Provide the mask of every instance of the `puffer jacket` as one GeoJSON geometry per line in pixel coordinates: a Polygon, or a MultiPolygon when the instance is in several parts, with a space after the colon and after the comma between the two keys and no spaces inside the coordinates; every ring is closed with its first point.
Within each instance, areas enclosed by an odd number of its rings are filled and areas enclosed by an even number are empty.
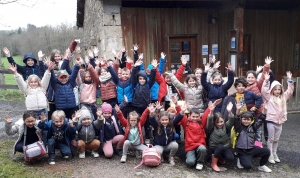
{"type": "Polygon", "coordinates": [[[25,100],[26,109],[29,110],[39,110],[46,109],[48,105],[46,94],[46,90],[48,87],[51,76],[51,73],[47,70],[44,75],[41,81],[41,83],[42,87],[38,87],[34,89],[29,87],[27,82],[24,81],[24,80],[19,73],[15,74],[15,79],[19,88],[25,96],[26,97],[25,100]]]}
{"type": "MultiPolygon", "coordinates": [[[[23,120],[23,118],[20,119],[16,122],[15,123],[11,122],[5,122],[5,131],[7,135],[13,135],[17,133],[18,133],[18,138],[14,144],[14,149],[13,154],[17,153],[16,152],[15,148],[16,144],[20,141],[24,133],[24,129],[26,125],[25,124],[23,120]]],[[[39,133],[39,134],[42,138],[42,131],[39,127],[38,129],[38,123],[41,121],[37,120],[36,121],[34,127],[36,128],[39,133]]]]}
{"type": "MultiPolygon", "coordinates": [[[[112,78],[107,81],[103,82],[100,82],[100,84],[101,96],[102,100],[107,100],[115,98],[117,98],[117,93],[116,84],[117,84],[119,79],[118,76],[112,75],[112,78]]],[[[112,70],[115,70],[110,66],[107,67],[107,68],[110,72],[110,74],[112,70]]]]}
{"type": "MultiPolygon", "coordinates": [[[[266,115],[262,114],[260,114],[257,120],[254,120],[254,122],[248,126],[246,126],[242,125],[240,116],[238,114],[235,118],[234,124],[234,128],[237,133],[239,133],[238,138],[237,136],[236,148],[241,149],[250,149],[254,147],[255,139],[256,132],[258,128],[262,125],[263,121],[264,120],[266,119],[266,115]]],[[[243,115],[244,111],[241,115],[243,115]]],[[[247,110],[246,112],[248,112],[247,110]]]]}
{"type": "Polygon", "coordinates": [[[170,77],[172,82],[176,88],[177,88],[184,93],[185,100],[189,109],[193,108],[197,108],[201,110],[200,111],[202,114],[204,111],[204,104],[202,98],[203,91],[203,87],[201,85],[196,88],[197,87],[193,87],[193,88],[183,84],[178,80],[174,74],[169,74],[170,77]]]}
{"type": "Polygon", "coordinates": [[[79,140],[83,140],[85,143],[89,143],[93,141],[96,137],[96,132],[95,127],[96,129],[100,129],[100,128],[103,123],[103,119],[101,119],[97,118],[99,119],[92,121],[91,119],[91,124],[87,126],[82,125],[81,120],[78,121],[73,119],[74,123],[76,126],[78,133],[78,138],[79,140]]]}

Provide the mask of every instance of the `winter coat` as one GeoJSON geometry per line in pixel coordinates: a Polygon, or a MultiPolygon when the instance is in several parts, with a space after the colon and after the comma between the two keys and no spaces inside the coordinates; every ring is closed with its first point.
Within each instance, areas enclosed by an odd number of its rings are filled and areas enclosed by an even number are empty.
{"type": "MultiPolygon", "coordinates": [[[[101,96],[102,100],[108,100],[110,99],[117,98],[116,82],[117,84],[119,80],[119,79],[117,75],[112,75],[112,78],[104,82],[100,82],[100,84],[101,96]]],[[[110,74],[112,70],[115,70],[110,66],[107,67],[107,68],[110,72],[110,74]]]]}
{"type": "MultiPolygon", "coordinates": [[[[5,122],[5,131],[7,135],[13,135],[17,133],[18,133],[18,138],[15,142],[14,145],[13,149],[14,148],[13,154],[17,153],[16,152],[15,147],[17,143],[21,140],[24,133],[24,129],[26,125],[25,124],[23,120],[23,118],[20,119],[16,122],[15,123],[11,122],[5,122]]],[[[37,120],[36,121],[34,127],[36,128],[39,133],[40,136],[42,136],[42,130],[38,128],[38,123],[41,121],[37,120]]]]}
{"type": "Polygon", "coordinates": [[[174,75],[175,74],[169,74],[169,75],[174,86],[184,93],[185,100],[189,109],[193,108],[197,108],[201,110],[200,111],[202,114],[204,111],[204,104],[202,98],[203,89],[201,85],[196,88],[197,87],[190,87],[186,84],[182,84],[174,75]]]}
{"type": "Polygon", "coordinates": [[[213,148],[219,144],[222,144],[225,148],[229,148],[230,146],[230,140],[228,137],[228,133],[230,133],[232,126],[233,128],[234,122],[234,115],[230,116],[229,115],[229,119],[226,122],[222,128],[217,128],[213,122],[213,116],[209,116],[207,122],[207,127],[206,125],[207,130],[210,134],[209,141],[209,147],[212,148],[213,148]]]}
{"type": "Polygon", "coordinates": [[[272,82],[270,89],[269,88],[269,83],[264,82],[262,89],[262,94],[266,100],[267,102],[267,119],[265,120],[273,122],[277,124],[283,124],[287,119],[287,112],[286,103],[287,101],[293,93],[294,89],[294,85],[292,80],[290,82],[289,80],[287,86],[288,86],[287,90],[284,92],[283,93],[284,89],[283,86],[277,81],[272,82]],[[278,97],[277,97],[272,94],[271,93],[272,89],[277,85],[280,85],[282,92],[282,94],[278,97]],[[279,100],[277,103],[276,100],[279,100]]]}
{"type": "MultiPolygon", "coordinates": [[[[228,80],[225,85],[220,84],[220,85],[211,84],[206,80],[207,76],[207,74],[204,70],[201,76],[201,83],[205,90],[207,91],[208,95],[208,100],[207,104],[210,101],[214,102],[216,100],[221,98],[224,99],[228,94],[227,90],[228,91],[232,85],[234,81],[234,72],[230,70],[228,70],[228,80]]],[[[223,100],[221,103],[217,105],[214,111],[215,112],[221,112],[222,104],[223,106],[223,100]]]]}
{"type": "MultiPolygon", "coordinates": [[[[173,131],[174,133],[172,135],[171,133],[171,129],[169,126],[165,127],[163,125],[159,125],[158,122],[158,118],[152,116],[152,117],[149,118],[149,121],[151,125],[154,129],[154,133],[153,131],[154,137],[153,143],[154,145],[167,146],[170,142],[174,141],[174,139],[175,127],[174,127],[173,131]],[[161,130],[161,134],[159,136],[158,132],[158,128],[159,126],[161,130]]],[[[173,122],[173,125],[175,126],[183,119],[183,115],[182,115],[179,113],[172,122],[173,122]]]]}
{"type": "MultiPolygon", "coordinates": [[[[124,117],[122,112],[118,112],[117,115],[118,119],[119,119],[122,126],[125,127],[125,131],[123,143],[124,145],[124,142],[129,138],[127,138],[129,134],[131,126],[130,123],[130,119],[128,118],[129,119],[124,118],[124,117]]],[[[144,127],[144,125],[148,117],[149,113],[149,109],[147,108],[143,113],[139,120],[139,122],[137,124],[138,129],[140,137],[140,141],[142,145],[144,142],[143,136],[142,127],[144,127]]]]}
{"type": "MultiPolygon", "coordinates": [[[[254,146],[255,141],[255,137],[257,130],[262,124],[265,119],[266,116],[264,114],[260,114],[257,120],[253,121],[253,123],[248,126],[246,126],[242,125],[240,115],[235,116],[234,125],[235,132],[239,133],[237,137],[236,146],[236,148],[243,149],[252,149],[254,146]]],[[[241,115],[244,113],[245,113],[244,111],[241,115]]],[[[247,110],[246,112],[248,112],[247,110]]]]}
{"type": "Polygon", "coordinates": [[[74,96],[73,88],[77,85],[76,82],[76,78],[80,67],[77,65],[75,65],[71,75],[70,76],[67,82],[68,83],[63,84],[57,79],[52,69],[51,74],[51,85],[55,92],[55,100],[56,108],[59,109],[65,109],[72,108],[76,107],[75,94],[74,96]]]}
{"type": "MultiPolygon", "coordinates": [[[[68,123],[68,119],[66,117],[64,120],[63,126],[62,124],[61,128],[64,128],[64,136],[65,142],[66,142],[68,146],[70,146],[71,140],[75,136],[76,132],[76,128],[75,124],[73,128],[70,127],[68,123]]],[[[38,127],[43,130],[46,130],[47,132],[47,139],[51,139],[53,135],[53,127],[56,127],[52,121],[52,120],[48,121],[45,121],[44,123],[40,121],[38,124],[38,127]]]]}
{"type": "Polygon", "coordinates": [[[34,89],[29,87],[28,85],[28,81],[25,82],[21,75],[17,73],[17,74],[14,75],[16,81],[19,89],[20,89],[25,96],[25,101],[26,109],[29,110],[33,110],[35,111],[45,109],[48,107],[48,104],[46,96],[46,90],[48,87],[51,76],[51,73],[47,70],[44,74],[43,79],[42,77],[41,83],[42,87],[38,87],[34,89]]]}

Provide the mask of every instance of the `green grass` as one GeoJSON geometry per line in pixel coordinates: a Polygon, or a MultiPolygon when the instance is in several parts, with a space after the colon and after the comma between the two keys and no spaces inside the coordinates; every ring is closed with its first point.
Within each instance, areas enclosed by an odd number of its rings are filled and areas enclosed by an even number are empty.
{"type": "MultiPolygon", "coordinates": [[[[0,100],[13,101],[23,101],[25,100],[24,96],[20,90],[8,89],[6,90],[0,90],[0,100]]],[[[6,84],[16,85],[16,80],[15,82],[14,75],[12,74],[4,74],[5,81],[5,85],[6,84]]],[[[22,62],[23,57],[21,56],[13,56],[13,58],[17,64],[22,65],[24,65],[23,60],[22,62]]],[[[8,58],[4,57],[2,59],[2,67],[6,69],[8,69],[9,64],[7,59],[8,58]]]]}

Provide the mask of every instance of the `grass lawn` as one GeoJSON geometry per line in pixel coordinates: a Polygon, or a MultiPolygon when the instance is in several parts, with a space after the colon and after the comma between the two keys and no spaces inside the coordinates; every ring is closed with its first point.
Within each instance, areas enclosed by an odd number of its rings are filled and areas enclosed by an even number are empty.
{"type": "MultiPolygon", "coordinates": [[[[20,90],[8,89],[6,90],[0,90],[0,100],[17,101],[24,101],[24,96],[20,90]]],[[[6,84],[16,85],[16,82],[14,78],[13,74],[4,74],[5,81],[5,85],[6,84]]],[[[13,56],[13,58],[17,64],[22,65],[24,65],[23,60],[22,62],[23,57],[21,56],[13,56]]],[[[2,60],[2,67],[7,69],[9,65],[8,61],[6,57],[3,57],[2,60]]]]}

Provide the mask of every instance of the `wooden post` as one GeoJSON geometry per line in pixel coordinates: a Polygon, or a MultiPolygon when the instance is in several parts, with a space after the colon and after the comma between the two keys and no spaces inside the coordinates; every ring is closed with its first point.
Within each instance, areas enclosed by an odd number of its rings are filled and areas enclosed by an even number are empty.
{"type": "Polygon", "coordinates": [[[244,49],[243,50],[243,45],[244,27],[244,9],[243,7],[239,7],[234,10],[234,29],[237,29],[239,31],[239,35],[237,41],[238,39],[238,48],[237,63],[237,70],[236,70],[238,77],[244,76],[243,75],[243,70],[241,66],[240,68],[241,64],[239,58],[240,58],[240,54],[244,49]]]}

